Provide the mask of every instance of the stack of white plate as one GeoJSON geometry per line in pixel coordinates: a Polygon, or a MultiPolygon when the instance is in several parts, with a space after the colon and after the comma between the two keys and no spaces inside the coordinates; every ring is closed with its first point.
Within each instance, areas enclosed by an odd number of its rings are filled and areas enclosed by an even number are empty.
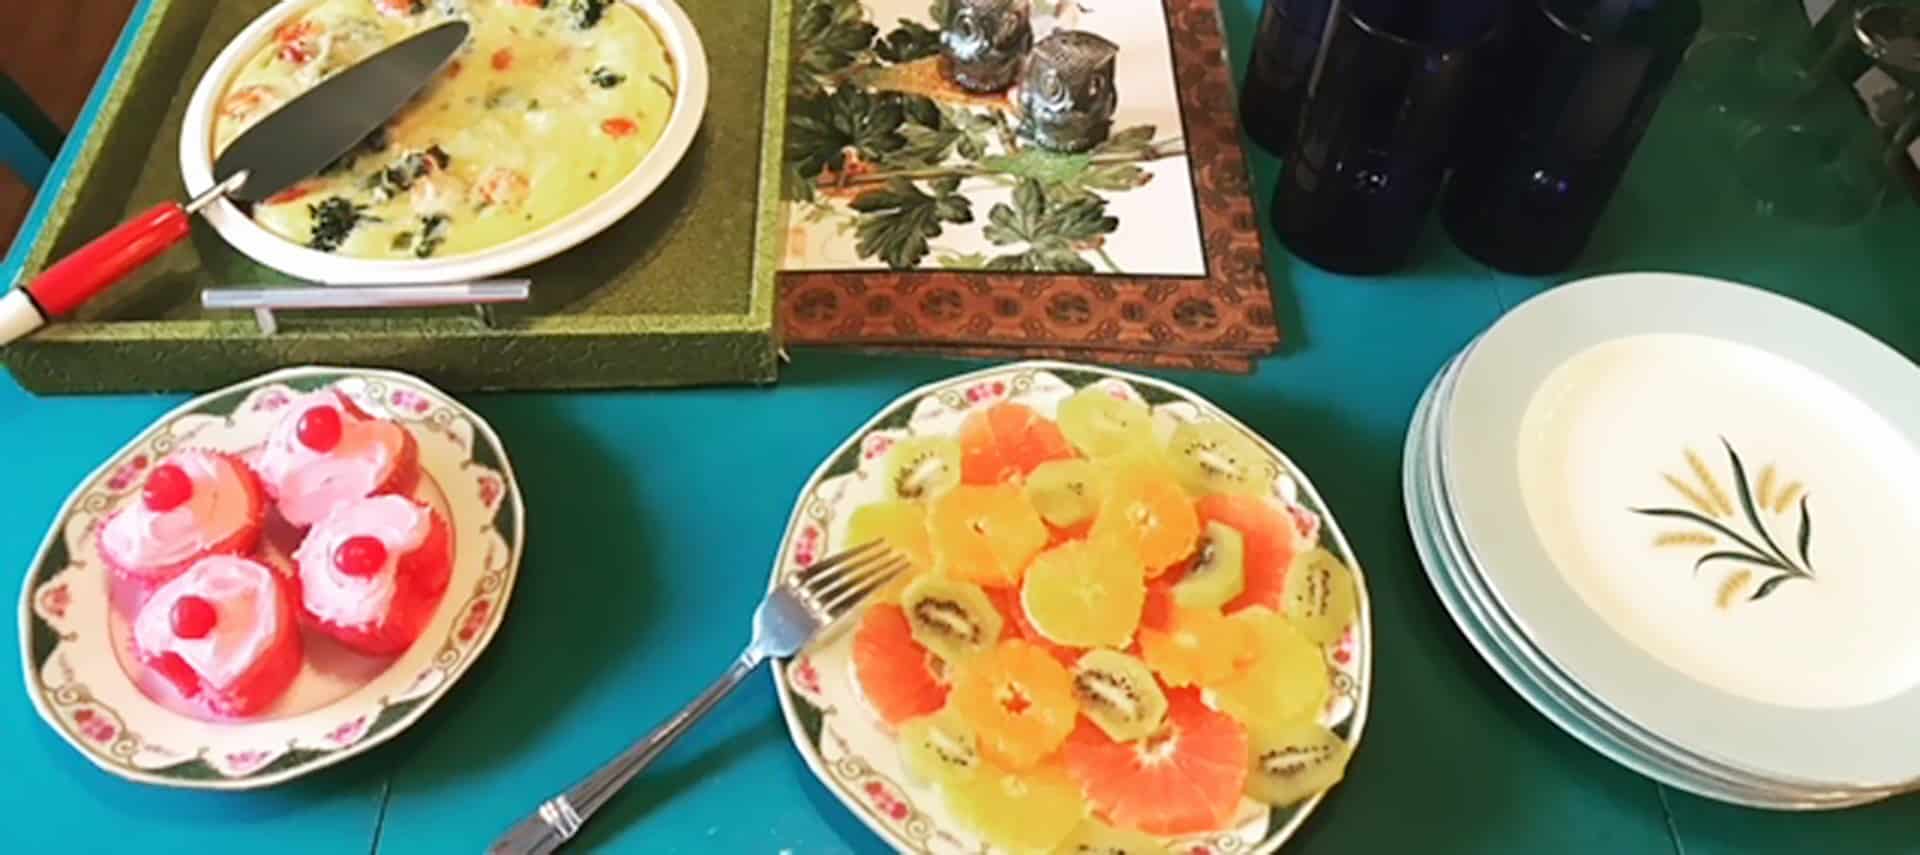
{"type": "Polygon", "coordinates": [[[1748,287],[1690,276],[1633,274],[1587,280],[1551,290],[1508,313],[1439,374],[1413,414],[1404,466],[1405,501],[1416,546],[1437,593],[1463,633],[1512,688],[1553,722],[1600,753],[1661,783],[1723,801],[1776,810],[1847,808],[1920,787],[1920,451],[1920,368],[1858,329],[1797,302],[1748,287]]]}

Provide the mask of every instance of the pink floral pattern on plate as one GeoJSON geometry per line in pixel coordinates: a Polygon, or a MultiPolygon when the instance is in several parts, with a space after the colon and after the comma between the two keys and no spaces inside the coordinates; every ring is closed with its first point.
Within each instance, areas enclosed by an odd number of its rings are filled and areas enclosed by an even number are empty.
{"type": "Polygon", "coordinates": [[[866,460],[872,460],[885,454],[895,445],[895,438],[890,435],[876,432],[864,438],[862,442],[862,457],[866,460]]]}
{"type": "Polygon", "coordinates": [[[876,779],[867,781],[864,787],[864,791],[881,814],[899,822],[905,822],[913,813],[912,807],[884,782],[876,779]]]}
{"type": "Polygon", "coordinates": [[[397,409],[418,415],[426,413],[431,406],[429,401],[424,397],[410,390],[400,389],[394,391],[389,397],[389,402],[397,409]]]}
{"type": "Polygon", "coordinates": [[[228,753],[224,758],[229,769],[236,776],[249,774],[266,764],[272,755],[268,751],[255,750],[228,753]]]}
{"type": "Polygon", "coordinates": [[[115,470],[106,483],[108,489],[115,492],[125,489],[139,479],[149,462],[147,454],[136,454],[132,459],[115,470]]]}
{"type": "Polygon", "coordinates": [[[49,587],[42,592],[39,599],[40,606],[43,612],[57,619],[63,619],[72,599],[65,583],[49,587]]]}
{"type": "Polygon", "coordinates": [[[969,405],[983,405],[1006,397],[1007,391],[1007,384],[1000,379],[976,384],[968,387],[962,395],[969,405]]]}
{"type": "Polygon", "coordinates": [[[370,719],[366,716],[360,716],[339,726],[326,735],[326,739],[333,744],[344,747],[357,741],[366,732],[370,719]]]}
{"type": "Polygon", "coordinates": [[[72,715],[76,729],[87,739],[100,743],[108,743],[119,733],[118,728],[108,716],[88,708],[81,708],[72,715]]]}
{"type": "Polygon", "coordinates": [[[789,670],[789,674],[792,684],[806,694],[818,696],[821,690],[818,671],[813,664],[811,657],[802,656],[793,663],[789,670]]]}
{"type": "Polygon", "coordinates": [[[813,564],[817,556],[822,534],[819,526],[810,523],[804,527],[796,538],[796,544],[794,552],[794,561],[800,567],[807,567],[813,564]]]}
{"type": "Polygon", "coordinates": [[[479,497],[483,505],[489,509],[495,509],[504,492],[504,485],[501,479],[487,474],[478,478],[478,485],[479,497]]]}
{"type": "Polygon", "coordinates": [[[280,409],[291,403],[292,397],[288,392],[280,388],[276,387],[260,395],[253,403],[252,409],[256,411],[269,412],[280,409]]]}

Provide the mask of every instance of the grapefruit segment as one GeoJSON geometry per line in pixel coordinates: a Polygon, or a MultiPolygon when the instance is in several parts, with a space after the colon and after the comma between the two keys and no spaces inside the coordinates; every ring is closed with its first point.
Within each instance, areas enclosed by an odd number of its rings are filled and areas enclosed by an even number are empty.
{"type": "Polygon", "coordinates": [[[1046,651],[1064,665],[1070,666],[1078,660],[1081,652],[1070,647],[1053,643],[1034,627],[1021,603],[1021,591],[1016,588],[987,589],[988,597],[1003,617],[1002,637],[1024,640],[1046,651]]]}
{"type": "Polygon", "coordinates": [[[1116,743],[1090,722],[1083,722],[1068,739],[1063,752],[1067,768],[1097,812],[1119,827],[1166,836],[1218,830],[1233,818],[1248,776],[1249,741],[1246,729],[1230,717],[1205,706],[1193,690],[1170,692],[1167,725],[1148,739],[1116,743]]]}
{"type": "Polygon", "coordinates": [[[1297,533],[1292,517],[1285,509],[1269,499],[1255,496],[1217,494],[1201,498],[1196,508],[1201,523],[1220,523],[1238,531],[1242,537],[1242,564],[1244,580],[1241,593],[1226,604],[1224,612],[1231,614],[1256,605],[1282,611],[1286,606],[1284,595],[1287,572],[1296,552],[1297,533]]]}
{"type": "Polygon", "coordinates": [[[948,690],[940,678],[938,660],[913,638],[910,625],[903,610],[898,605],[878,603],[867,609],[854,633],[852,652],[856,681],[874,713],[890,726],[939,711],[946,702],[948,690]]]}
{"type": "Polygon", "coordinates": [[[846,540],[850,547],[881,541],[909,562],[909,570],[878,593],[879,601],[894,602],[908,583],[932,567],[931,542],[927,531],[925,506],[920,503],[902,500],[890,500],[865,505],[855,510],[849,519],[846,540]]]}
{"type": "Polygon", "coordinates": [[[1044,462],[1074,457],[1072,448],[1056,424],[1026,406],[1010,403],[1001,403],[968,416],[960,428],[962,483],[988,485],[1023,482],[1027,475],[1044,462]]]}

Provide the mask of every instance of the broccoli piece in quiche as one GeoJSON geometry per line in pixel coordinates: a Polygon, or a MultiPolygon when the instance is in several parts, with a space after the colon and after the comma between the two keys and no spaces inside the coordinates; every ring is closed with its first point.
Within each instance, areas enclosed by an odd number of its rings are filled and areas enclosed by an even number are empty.
{"type": "Polygon", "coordinates": [[[614,0],[571,0],[570,11],[573,16],[576,27],[582,30],[593,29],[600,21],[614,0]]]}
{"type": "Polygon", "coordinates": [[[312,232],[307,246],[325,252],[332,252],[342,245],[361,222],[376,219],[366,214],[367,206],[355,203],[341,196],[332,196],[318,203],[309,205],[309,212],[313,219],[312,232]]]}

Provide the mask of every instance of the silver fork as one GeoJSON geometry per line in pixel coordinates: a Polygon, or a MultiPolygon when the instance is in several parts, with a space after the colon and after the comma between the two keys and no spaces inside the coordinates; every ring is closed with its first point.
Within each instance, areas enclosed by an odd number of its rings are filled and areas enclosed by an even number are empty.
{"type": "Polygon", "coordinates": [[[555,851],[573,838],[597,811],[767,659],[792,657],[822,632],[853,611],[858,604],[908,568],[908,562],[876,541],[832,555],[789,577],[781,578],[755,612],[751,643],[724,674],[693,701],[638,742],[569,789],[543,803],[536,812],[508,830],[488,850],[493,855],[538,855],[555,851]]]}

